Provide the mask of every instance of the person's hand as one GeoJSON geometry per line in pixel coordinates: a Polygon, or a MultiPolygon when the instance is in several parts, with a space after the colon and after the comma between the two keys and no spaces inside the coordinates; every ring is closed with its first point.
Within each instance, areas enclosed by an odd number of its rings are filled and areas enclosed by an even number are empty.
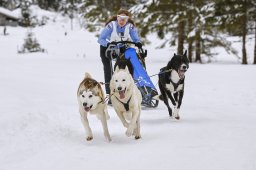
{"type": "Polygon", "coordinates": [[[123,43],[119,43],[113,48],[115,49],[119,49],[121,53],[124,53],[126,49],[124,44],[123,43]]]}
{"type": "Polygon", "coordinates": [[[142,43],[141,42],[137,42],[136,44],[135,42],[135,46],[139,48],[142,48],[142,43]]]}

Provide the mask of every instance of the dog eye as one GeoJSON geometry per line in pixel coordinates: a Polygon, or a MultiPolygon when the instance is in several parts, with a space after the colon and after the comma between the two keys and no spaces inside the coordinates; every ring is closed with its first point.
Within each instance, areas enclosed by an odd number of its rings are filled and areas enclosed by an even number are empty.
{"type": "Polygon", "coordinates": [[[91,96],[93,95],[89,95],[89,98],[93,97],[91,96]]]}
{"type": "Polygon", "coordinates": [[[124,81],[125,81],[125,79],[121,80],[124,81]]]}
{"type": "Polygon", "coordinates": [[[115,82],[118,82],[118,80],[115,80],[115,82]]]}
{"type": "Polygon", "coordinates": [[[83,98],[86,96],[82,95],[83,98]]]}

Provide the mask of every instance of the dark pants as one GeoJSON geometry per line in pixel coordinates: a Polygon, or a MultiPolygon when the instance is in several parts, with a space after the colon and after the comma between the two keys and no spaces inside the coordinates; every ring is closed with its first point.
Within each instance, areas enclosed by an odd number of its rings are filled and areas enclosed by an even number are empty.
{"type": "Polygon", "coordinates": [[[103,64],[104,73],[105,83],[106,83],[105,86],[106,94],[110,94],[110,90],[109,85],[111,79],[112,73],[112,68],[111,64],[112,64],[110,59],[105,56],[105,54],[107,47],[101,46],[100,47],[100,54],[101,60],[103,64]]]}

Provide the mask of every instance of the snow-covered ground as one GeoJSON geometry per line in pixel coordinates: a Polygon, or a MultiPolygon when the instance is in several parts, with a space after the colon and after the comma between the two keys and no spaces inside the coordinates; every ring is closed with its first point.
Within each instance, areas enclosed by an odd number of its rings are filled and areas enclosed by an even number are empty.
{"type": "MultiPolygon", "coordinates": [[[[129,170],[133,169],[162,170],[170,169],[181,170],[256,170],[256,164],[256,81],[255,77],[256,67],[252,65],[238,65],[235,57],[230,57],[229,62],[222,62],[211,64],[191,64],[186,76],[185,94],[181,110],[181,121],[170,120],[166,107],[161,102],[157,108],[153,109],[144,108],[141,115],[141,127],[142,139],[136,140],[125,136],[125,131],[112,107],[108,106],[110,115],[109,130],[113,140],[109,144],[104,138],[100,122],[94,116],[90,116],[89,120],[94,136],[94,140],[90,142],[85,141],[85,133],[80,120],[76,96],[76,92],[78,85],[83,78],[85,72],[90,72],[97,81],[103,81],[103,69],[99,54],[99,48],[95,36],[76,26],[72,32],[68,20],[60,19],[56,22],[52,22],[46,26],[32,29],[42,47],[46,49],[48,53],[17,54],[17,50],[23,43],[27,29],[21,28],[7,28],[8,36],[0,35],[0,154],[0,170],[69,170],[100,169],[129,170]]],[[[147,47],[149,52],[147,62],[149,75],[157,73],[161,67],[165,66],[168,61],[174,53],[173,49],[167,49],[155,50],[152,45],[147,47]]],[[[157,83],[157,77],[152,77],[153,82],[157,83]]],[[[252,51],[252,44],[249,49],[252,51]]],[[[222,55],[226,55],[220,51],[222,55]]]]}

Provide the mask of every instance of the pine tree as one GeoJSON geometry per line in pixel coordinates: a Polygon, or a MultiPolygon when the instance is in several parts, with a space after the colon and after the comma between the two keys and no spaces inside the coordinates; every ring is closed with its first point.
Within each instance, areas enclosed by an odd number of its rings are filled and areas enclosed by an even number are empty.
{"type": "Polygon", "coordinates": [[[84,18],[86,20],[86,24],[85,26],[88,30],[93,32],[101,29],[105,23],[111,16],[116,15],[117,11],[121,8],[129,9],[131,7],[135,4],[136,4],[136,1],[134,0],[123,0],[119,1],[111,0],[95,0],[97,1],[91,0],[87,0],[82,3],[79,8],[80,13],[84,18]]]}
{"type": "MultiPolygon", "coordinates": [[[[187,30],[188,34],[187,38],[188,46],[188,58],[190,62],[194,61],[192,60],[193,54],[192,56],[193,52],[193,46],[194,38],[191,36],[189,36],[189,33],[191,33],[193,29],[193,21],[194,19],[193,12],[190,7],[189,9],[188,7],[187,15],[188,13],[187,22],[187,30]]],[[[189,0],[188,3],[189,6],[193,5],[192,4],[192,0],[189,0]]]]}
{"type": "Polygon", "coordinates": [[[216,3],[216,11],[221,23],[220,26],[221,29],[225,30],[232,35],[236,35],[241,37],[242,39],[242,64],[247,64],[246,39],[246,37],[248,33],[248,30],[251,18],[249,14],[249,11],[255,11],[255,0],[243,0],[239,1],[233,0],[229,0],[225,1],[217,0],[216,3]]]}
{"type": "Polygon", "coordinates": [[[163,47],[167,44],[171,45],[175,45],[175,41],[178,40],[178,46],[177,53],[183,53],[183,49],[184,43],[188,43],[188,55],[191,62],[192,60],[193,49],[195,50],[196,58],[195,60],[201,62],[201,54],[204,54],[210,58],[213,54],[211,53],[211,49],[216,46],[221,46],[228,50],[233,52],[229,44],[226,40],[222,43],[223,38],[217,35],[217,29],[213,27],[215,26],[217,21],[214,18],[215,11],[214,10],[214,3],[210,0],[199,0],[195,1],[189,0],[180,2],[182,1],[168,0],[154,0],[146,3],[142,5],[141,4],[134,7],[133,10],[138,13],[138,18],[143,18],[144,20],[139,23],[139,27],[142,31],[142,36],[146,36],[149,32],[156,32],[159,38],[165,40],[161,47],[163,47]],[[166,38],[170,32],[172,36],[168,39],[166,38]],[[195,41],[195,47],[192,45],[195,41]]]}
{"type": "Polygon", "coordinates": [[[8,0],[0,0],[0,7],[5,7],[5,9],[8,5],[8,0]]]}
{"type": "Polygon", "coordinates": [[[22,16],[21,25],[27,27],[31,26],[31,12],[29,8],[31,4],[31,1],[29,0],[25,0],[21,2],[21,12],[22,16]]]}
{"type": "Polygon", "coordinates": [[[254,30],[254,37],[255,41],[254,48],[254,57],[253,64],[256,64],[256,0],[252,0],[252,7],[251,5],[248,11],[249,18],[251,30],[254,30]]]}
{"type": "Polygon", "coordinates": [[[24,38],[24,43],[21,51],[17,51],[20,53],[31,52],[36,52],[40,51],[42,52],[46,51],[42,48],[41,47],[39,43],[35,37],[34,33],[32,31],[28,31],[28,32],[25,39],[24,38]]]}
{"type": "Polygon", "coordinates": [[[255,35],[254,39],[255,39],[254,52],[254,60],[253,64],[256,64],[256,20],[255,23],[255,35]]]}

